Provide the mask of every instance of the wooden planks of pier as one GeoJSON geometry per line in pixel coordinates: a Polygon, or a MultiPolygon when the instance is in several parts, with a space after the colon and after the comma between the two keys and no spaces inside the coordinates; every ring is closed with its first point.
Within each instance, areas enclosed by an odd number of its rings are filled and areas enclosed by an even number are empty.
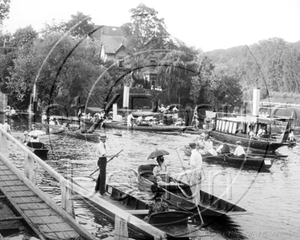
{"type": "Polygon", "coordinates": [[[78,233],[68,224],[47,204],[36,194],[22,181],[16,176],[2,160],[0,160],[0,188],[6,197],[13,206],[39,237],[41,239],[76,239],[80,237],[78,233]]]}

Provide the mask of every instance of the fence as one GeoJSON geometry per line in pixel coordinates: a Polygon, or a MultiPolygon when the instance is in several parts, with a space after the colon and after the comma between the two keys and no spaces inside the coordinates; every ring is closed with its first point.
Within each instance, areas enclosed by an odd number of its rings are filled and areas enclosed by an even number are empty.
{"type": "MultiPolygon", "coordinates": [[[[19,141],[9,134],[1,129],[0,130],[0,159],[4,161],[7,164],[12,164],[9,158],[9,141],[20,149],[24,154],[24,175],[17,174],[18,177],[25,182],[29,182],[28,186],[34,191],[34,186],[36,189],[36,171],[37,165],[44,169],[46,171],[59,182],[61,191],[61,208],[48,198],[40,191],[36,192],[39,196],[42,199],[53,209],[59,214],[68,219],[68,221],[72,223],[72,227],[80,234],[90,240],[90,234],[79,226],[73,217],[74,217],[73,201],[72,192],[75,192],[81,195],[85,196],[89,194],[86,190],[66,179],[57,172],[45,162],[38,157],[19,141]]],[[[145,232],[153,236],[154,239],[166,239],[166,234],[158,229],[148,224],[127,212],[122,210],[102,199],[91,198],[90,200],[107,208],[115,215],[115,235],[114,239],[119,239],[120,235],[124,239],[128,239],[128,229],[127,224],[129,223],[141,229],[145,232]]]]}

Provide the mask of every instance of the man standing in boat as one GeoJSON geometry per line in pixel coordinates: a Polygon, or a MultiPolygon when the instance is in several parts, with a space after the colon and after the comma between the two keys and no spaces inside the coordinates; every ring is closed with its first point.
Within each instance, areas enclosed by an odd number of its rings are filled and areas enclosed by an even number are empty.
{"type": "MultiPolygon", "coordinates": [[[[202,156],[200,150],[201,148],[199,143],[198,142],[190,147],[195,148],[191,151],[191,155],[189,165],[189,172],[187,172],[191,174],[189,181],[190,186],[193,193],[193,202],[197,205],[201,204],[200,203],[200,193],[202,177],[202,163],[203,165],[202,156]]],[[[188,168],[184,167],[183,167],[184,170],[188,168]]]]}
{"type": "Polygon", "coordinates": [[[97,165],[98,165],[100,171],[99,174],[94,191],[90,197],[94,195],[95,193],[99,191],[100,192],[100,196],[104,196],[106,191],[105,189],[106,179],[106,171],[107,159],[106,144],[105,146],[106,139],[106,135],[100,135],[99,140],[100,140],[97,146],[96,151],[96,155],[98,159],[97,165]]]}

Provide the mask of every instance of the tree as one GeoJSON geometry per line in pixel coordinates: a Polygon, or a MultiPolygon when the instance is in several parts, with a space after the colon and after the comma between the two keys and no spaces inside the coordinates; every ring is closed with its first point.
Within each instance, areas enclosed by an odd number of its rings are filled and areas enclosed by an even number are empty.
{"type": "Polygon", "coordinates": [[[205,90],[208,88],[214,89],[214,81],[211,81],[211,78],[214,68],[213,64],[212,64],[210,59],[206,56],[198,58],[198,61],[196,70],[197,74],[196,75],[192,77],[192,81],[191,82],[192,84],[190,92],[191,99],[192,99],[194,104],[196,104],[199,102],[204,102],[209,99],[209,96],[205,90]],[[202,99],[198,98],[202,95],[202,99]]]}
{"type": "MultiPolygon", "coordinates": [[[[94,84],[96,80],[104,70],[100,66],[99,60],[100,44],[90,39],[86,39],[77,46],[78,41],[69,36],[62,38],[62,35],[55,33],[47,37],[47,39],[36,39],[31,46],[27,49],[23,47],[17,50],[17,57],[14,61],[14,67],[10,69],[11,78],[7,85],[11,95],[17,96],[19,102],[24,102],[32,92],[33,84],[36,83],[38,96],[41,102],[58,104],[65,109],[69,109],[70,105],[74,97],[80,95],[83,103],[87,100],[88,96],[91,95],[90,91],[95,89],[94,84]]],[[[105,76],[97,82],[97,92],[91,94],[102,96],[108,88],[106,82],[107,78],[105,76]]],[[[101,104],[101,98],[98,98],[97,103],[101,104]]],[[[27,100],[26,105],[30,104],[27,100]]]]}
{"type": "Polygon", "coordinates": [[[43,37],[44,38],[45,38],[55,32],[60,34],[64,33],[69,30],[71,30],[70,34],[74,37],[79,38],[81,38],[85,36],[91,32],[94,28],[94,26],[95,26],[93,22],[91,22],[91,17],[82,13],[83,12],[78,12],[74,15],[71,15],[71,19],[69,21],[65,22],[58,22],[54,21],[50,24],[45,24],[45,25],[41,32],[43,37]]]}
{"type": "Polygon", "coordinates": [[[36,39],[38,35],[38,34],[32,27],[31,25],[26,27],[17,29],[15,33],[12,36],[11,42],[16,46],[19,47],[25,46],[23,45],[27,44],[32,44],[35,38],[36,39]]]}
{"type": "Polygon", "coordinates": [[[84,15],[82,12],[78,12],[74,15],[71,15],[71,20],[69,21],[65,24],[66,28],[64,29],[68,30],[72,29],[70,34],[76,37],[82,37],[86,35],[91,32],[94,28],[94,23],[91,22],[91,17],[87,16],[89,15],[84,15]],[[74,26],[77,25],[76,27],[74,26]]]}
{"type": "Polygon", "coordinates": [[[157,49],[160,48],[164,48],[164,46],[169,40],[170,35],[167,31],[163,18],[158,18],[158,13],[154,8],[150,8],[143,4],[139,4],[136,8],[130,9],[131,17],[131,22],[127,23],[122,26],[125,37],[129,40],[128,46],[129,52],[135,52],[140,51],[144,49],[147,43],[153,39],[155,39],[156,43],[153,47],[157,49]]]}
{"type": "Polygon", "coordinates": [[[8,16],[10,8],[10,0],[0,0],[0,23],[6,18],[8,18],[8,16]]]}

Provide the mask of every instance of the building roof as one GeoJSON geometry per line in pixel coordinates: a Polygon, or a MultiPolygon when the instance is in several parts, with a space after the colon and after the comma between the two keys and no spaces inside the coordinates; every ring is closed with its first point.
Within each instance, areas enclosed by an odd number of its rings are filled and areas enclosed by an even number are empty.
{"type": "MultiPolygon", "coordinates": [[[[114,54],[118,51],[123,47],[125,47],[127,42],[126,38],[125,38],[121,27],[109,26],[104,26],[91,35],[95,38],[101,40],[102,43],[106,54],[114,54]]],[[[96,28],[100,26],[95,26],[96,28]]]]}
{"type": "Polygon", "coordinates": [[[126,39],[124,37],[120,36],[113,36],[103,35],[102,38],[102,42],[105,52],[105,53],[110,54],[114,54],[123,46],[125,46],[126,39]]]}

